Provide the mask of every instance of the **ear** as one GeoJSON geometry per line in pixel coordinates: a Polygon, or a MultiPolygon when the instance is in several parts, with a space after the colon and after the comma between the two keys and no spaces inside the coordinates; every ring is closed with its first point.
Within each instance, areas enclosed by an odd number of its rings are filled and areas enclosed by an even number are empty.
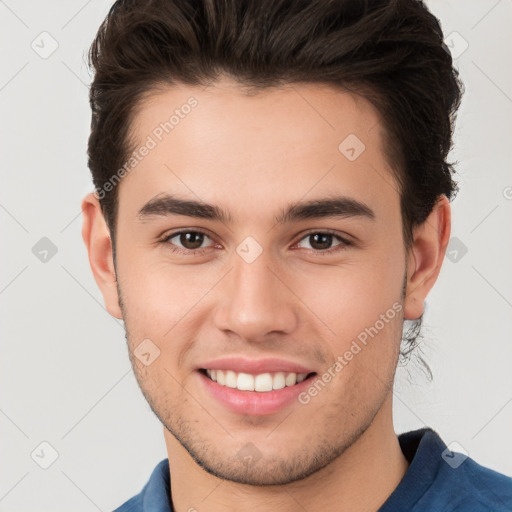
{"type": "Polygon", "coordinates": [[[113,316],[122,320],[122,313],[119,304],[115,269],[113,259],[112,245],[110,236],[110,232],[106,223],[99,202],[94,193],[90,193],[84,197],[81,205],[83,216],[82,236],[88,252],[89,262],[95,279],[102,293],[107,311],[113,316]]]}
{"type": "Polygon", "coordinates": [[[451,210],[448,198],[443,194],[438,200],[432,211],[424,223],[414,229],[413,235],[414,241],[412,246],[409,250],[407,258],[407,280],[406,295],[404,301],[404,318],[411,320],[418,319],[423,313],[425,299],[436,281],[440,272],[450,237],[451,227],[451,210]]]}

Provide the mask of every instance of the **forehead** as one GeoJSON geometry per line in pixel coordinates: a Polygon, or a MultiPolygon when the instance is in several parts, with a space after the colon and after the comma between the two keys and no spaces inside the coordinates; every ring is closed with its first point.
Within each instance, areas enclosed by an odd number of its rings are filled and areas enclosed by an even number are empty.
{"type": "MultiPolygon", "coordinates": [[[[132,130],[138,139],[158,129],[158,124],[170,122],[173,139],[180,140],[180,131],[192,143],[191,136],[196,135],[199,142],[233,143],[233,153],[237,148],[235,142],[252,138],[252,147],[275,148],[274,155],[282,153],[292,143],[309,141],[311,145],[327,138],[326,142],[337,142],[342,135],[355,134],[370,144],[378,142],[381,125],[378,112],[365,98],[342,89],[330,87],[324,84],[288,84],[256,90],[236,83],[226,77],[207,87],[189,86],[182,84],[151,90],[139,104],[136,115],[132,123],[132,130]],[[194,124],[193,130],[186,130],[189,124],[194,124]],[[279,132],[279,140],[273,137],[279,132]],[[207,142],[201,135],[207,135],[207,142]]],[[[164,137],[169,134],[164,128],[164,137]]],[[[239,149],[250,149],[244,146],[239,149]]]]}
{"type": "MultiPolygon", "coordinates": [[[[171,192],[221,205],[235,216],[244,214],[243,207],[268,206],[274,214],[282,203],[288,203],[306,195],[313,197],[335,190],[367,203],[398,201],[398,190],[382,149],[382,125],[377,111],[369,102],[360,96],[324,85],[312,84],[291,84],[278,88],[269,88],[250,94],[239,85],[225,78],[207,87],[179,85],[158,89],[140,103],[131,126],[133,139],[137,141],[136,147],[152,146],[121,182],[121,189],[130,190],[130,204],[141,203],[163,192],[171,192]]],[[[120,207],[124,194],[120,192],[120,207]]]]}

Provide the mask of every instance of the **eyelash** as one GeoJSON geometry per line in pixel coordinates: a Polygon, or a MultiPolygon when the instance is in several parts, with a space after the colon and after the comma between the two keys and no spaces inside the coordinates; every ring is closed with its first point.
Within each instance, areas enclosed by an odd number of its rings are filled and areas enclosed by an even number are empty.
{"type": "MultiPolygon", "coordinates": [[[[203,255],[210,247],[195,249],[182,249],[169,242],[169,240],[179,235],[189,233],[199,233],[204,235],[211,239],[211,238],[206,232],[199,229],[192,230],[181,230],[165,235],[159,242],[169,246],[169,250],[173,253],[188,255],[203,255]]],[[[294,245],[300,242],[309,236],[314,234],[331,235],[335,238],[337,238],[341,243],[331,249],[323,250],[307,249],[308,251],[312,251],[319,255],[329,255],[344,250],[349,246],[353,246],[352,242],[338,235],[334,232],[329,230],[319,231],[312,230],[303,235],[294,245]]]]}

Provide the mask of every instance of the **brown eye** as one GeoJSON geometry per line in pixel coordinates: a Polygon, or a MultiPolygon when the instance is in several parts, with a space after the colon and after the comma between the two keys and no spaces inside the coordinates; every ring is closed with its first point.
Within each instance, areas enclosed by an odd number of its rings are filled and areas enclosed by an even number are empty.
{"type": "Polygon", "coordinates": [[[311,232],[301,239],[299,246],[303,241],[307,241],[309,246],[301,246],[304,248],[319,252],[333,252],[337,250],[340,250],[351,244],[350,242],[333,233],[325,232],[311,232]],[[336,238],[340,243],[332,244],[336,238]]]}
{"type": "Polygon", "coordinates": [[[173,233],[166,237],[163,241],[164,242],[171,245],[173,250],[179,252],[196,251],[205,247],[201,247],[206,240],[210,238],[204,233],[197,231],[183,231],[181,232],[173,233]]]}
{"type": "Polygon", "coordinates": [[[202,244],[204,240],[205,236],[201,233],[193,232],[186,233],[182,233],[178,235],[180,243],[187,249],[193,250],[199,248],[202,244]]]}
{"type": "Polygon", "coordinates": [[[330,248],[333,241],[333,235],[320,233],[316,233],[318,234],[309,235],[309,239],[311,247],[318,250],[322,250],[330,248]]]}

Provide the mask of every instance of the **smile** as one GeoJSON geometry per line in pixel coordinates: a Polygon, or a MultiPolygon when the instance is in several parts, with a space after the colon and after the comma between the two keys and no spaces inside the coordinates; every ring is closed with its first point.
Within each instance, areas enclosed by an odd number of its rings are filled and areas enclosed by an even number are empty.
{"type": "Polygon", "coordinates": [[[231,370],[209,369],[203,370],[208,377],[217,384],[242,391],[268,392],[293,386],[305,380],[309,374],[305,373],[283,372],[263,373],[255,375],[231,370]]]}
{"type": "Polygon", "coordinates": [[[255,359],[233,355],[201,362],[196,368],[196,374],[199,378],[198,384],[208,397],[214,399],[211,406],[215,408],[219,406],[224,410],[243,415],[264,416],[278,413],[290,407],[301,405],[297,397],[305,390],[318,375],[314,368],[306,363],[273,357],[262,357],[255,359]]]}

